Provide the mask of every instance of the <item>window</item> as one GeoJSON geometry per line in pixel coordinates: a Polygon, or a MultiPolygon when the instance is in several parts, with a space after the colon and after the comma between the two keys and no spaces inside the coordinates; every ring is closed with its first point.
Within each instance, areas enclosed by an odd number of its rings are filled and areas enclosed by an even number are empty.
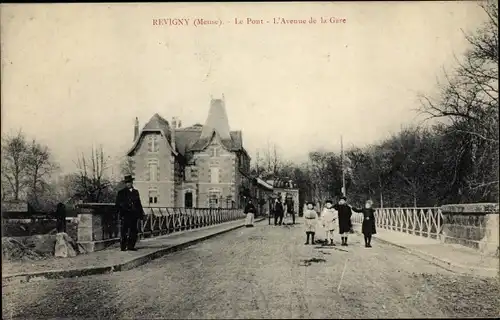
{"type": "Polygon", "coordinates": [[[191,191],[187,191],[186,193],[185,191],[184,206],[186,208],[192,208],[193,206],[193,193],[191,191]]]}
{"type": "Polygon", "coordinates": [[[148,152],[157,152],[159,151],[158,136],[159,135],[149,135],[148,138],[148,152]]]}
{"type": "Polygon", "coordinates": [[[209,196],[209,207],[212,208],[217,208],[218,206],[218,195],[215,193],[211,193],[209,196]]]}
{"type": "Polygon", "coordinates": [[[149,160],[148,164],[149,174],[149,179],[147,180],[154,181],[159,181],[159,167],[158,160],[149,160]]]}
{"type": "Polygon", "coordinates": [[[213,167],[211,168],[210,169],[210,173],[211,183],[217,184],[218,182],[219,184],[219,168],[217,167],[213,167]]]}
{"type": "Polygon", "coordinates": [[[220,155],[220,148],[216,146],[217,147],[212,147],[211,150],[211,157],[219,157],[220,155]]]}
{"type": "Polygon", "coordinates": [[[156,188],[151,188],[149,191],[149,204],[157,204],[158,202],[158,192],[156,188]]]}
{"type": "Polygon", "coordinates": [[[229,208],[233,208],[233,205],[232,196],[230,195],[226,197],[226,207],[229,208]]]}

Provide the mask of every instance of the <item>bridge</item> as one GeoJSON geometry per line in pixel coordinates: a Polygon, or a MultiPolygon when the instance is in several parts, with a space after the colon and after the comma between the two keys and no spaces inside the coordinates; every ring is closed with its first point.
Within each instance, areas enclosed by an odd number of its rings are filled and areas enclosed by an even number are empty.
{"type": "Polygon", "coordinates": [[[256,319],[267,318],[343,318],[494,317],[499,315],[498,258],[498,204],[451,205],[431,208],[378,208],[375,215],[377,231],[371,248],[365,248],[359,232],[360,214],[352,214],[355,232],[349,237],[349,247],[338,246],[304,245],[305,237],[302,218],[296,225],[270,226],[267,219],[258,219],[254,228],[242,228],[244,215],[240,209],[195,209],[146,207],[147,217],[141,224],[141,237],[137,252],[120,252],[116,245],[119,238],[118,221],[111,204],[82,204],[79,212],[78,241],[81,254],[75,257],[51,261],[36,261],[30,264],[3,264],[3,319],[45,318],[140,319],[151,318],[256,319]]]}

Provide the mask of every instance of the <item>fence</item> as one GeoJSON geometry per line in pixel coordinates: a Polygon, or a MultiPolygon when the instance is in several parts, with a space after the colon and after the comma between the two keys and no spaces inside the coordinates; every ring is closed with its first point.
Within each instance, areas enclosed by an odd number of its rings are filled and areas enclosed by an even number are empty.
{"type": "MultiPolygon", "coordinates": [[[[419,208],[378,208],[375,212],[375,221],[377,227],[389,230],[403,232],[414,235],[425,236],[430,238],[439,239],[439,235],[442,233],[443,219],[443,215],[439,207],[423,207],[419,208]]],[[[353,223],[357,223],[361,224],[363,220],[363,214],[359,213],[353,213],[352,219],[353,223]]]]}
{"type": "Polygon", "coordinates": [[[141,222],[140,231],[140,236],[144,238],[180,231],[198,228],[240,219],[245,217],[241,209],[209,208],[179,208],[157,207],[145,207],[146,218],[141,222]]]}
{"type": "MultiPolygon", "coordinates": [[[[181,231],[199,228],[244,218],[243,210],[239,209],[217,208],[189,208],[155,207],[144,207],[145,214],[145,218],[140,221],[139,230],[139,238],[148,238],[168,234],[181,231]]],[[[89,252],[100,250],[118,241],[120,237],[120,218],[114,204],[83,203],[78,205],[79,214],[78,233],[78,242],[89,252]]]]}

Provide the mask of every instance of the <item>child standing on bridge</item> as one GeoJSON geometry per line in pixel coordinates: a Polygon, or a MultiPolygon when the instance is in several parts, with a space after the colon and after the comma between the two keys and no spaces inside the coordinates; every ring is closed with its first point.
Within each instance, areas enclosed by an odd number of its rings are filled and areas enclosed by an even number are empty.
{"type": "Polygon", "coordinates": [[[376,229],[374,213],[376,211],[372,207],[373,202],[371,200],[367,200],[363,209],[359,209],[352,207],[352,211],[363,214],[362,230],[363,236],[364,234],[365,246],[367,248],[371,248],[371,239],[373,234],[376,234],[376,229]]]}
{"type": "Polygon", "coordinates": [[[304,211],[304,215],[305,223],[304,221],[306,231],[306,235],[307,239],[305,245],[309,245],[310,244],[314,245],[315,241],[314,240],[318,216],[315,210],[314,211],[314,206],[313,202],[309,202],[308,201],[306,210],[304,211]],[[310,237],[311,239],[311,244],[309,241],[310,237]]]}
{"type": "Polygon", "coordinates": [[[338,217],[338,212],[332,207],[334,203],[330,200],[325,201],[325,207],[322,212],[321,215],[322,222],[326,232],[326,243],[332,246],[334,246],[333,235],[335,227],[335,223],[338,217]]]}

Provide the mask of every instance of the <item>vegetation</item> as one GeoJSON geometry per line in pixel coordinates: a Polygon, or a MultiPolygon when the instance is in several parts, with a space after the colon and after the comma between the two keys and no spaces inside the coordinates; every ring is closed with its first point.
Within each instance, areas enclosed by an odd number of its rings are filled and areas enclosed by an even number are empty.
{"type": "MultiPolygon", "coordinates": [[[[498,4],[494,1],[481,3],[488,18],[486,23],[475,33],[465,35],[471,46],[462,59],[456,59],[456,68],[446,74],[446,82],[438,84],[442,91],[438,97],[420,96],[422,103],[419,112],[428,116],[423,125],[404,128],[399,132],[380,142],[364,148],[353,148],[345,152],[344,167],[347,193],[351,202],[360,204],[366,199],[371,198],[377,206],[389,207],[402,206],[433,206],[447,203],[498,202],[498,150],[499,136],[498,83],[498,4]]],[[[268,147],[261,162],[258,158],[253,172],[265,175],[292,178],[299,186],[303,199],[321,201],[341,195],[342,177],[342,163],[340,153],[317,151],[309,153],[308,164],[295,165],[280,161],[275,148],[268,147]]]]}

